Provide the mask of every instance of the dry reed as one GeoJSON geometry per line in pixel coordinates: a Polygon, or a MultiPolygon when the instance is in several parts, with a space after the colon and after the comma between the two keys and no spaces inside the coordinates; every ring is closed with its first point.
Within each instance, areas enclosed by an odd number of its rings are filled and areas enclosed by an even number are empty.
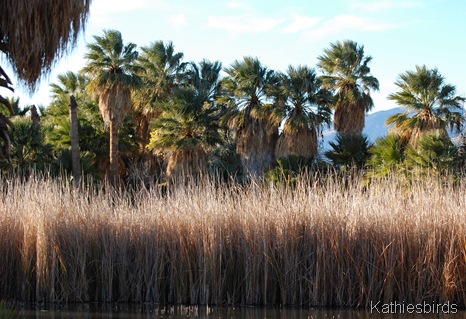
{"type": "Polygon", "coordinates": [[[28,301],[67,302],[146,302],[193,305],[205,304],[331,306],[369,307],[371,301],[452,302],[464,308],[466,300],[466,184],[447,182],[440,186],[437,180],[429,179],[406,187],[392,179],[374,183],[362,191],[360,185],[346,186],[334,179],[315,185],[304,177],[294,189],[276,188],[254,184],[244,188],[207,186],[179,189],[166,195],[155,192],[119,196],[101,190],[77,191],[62,182],[34,178],[26,182],[12,180],[4,182],[0,203],[0,297],[28,301]]]}

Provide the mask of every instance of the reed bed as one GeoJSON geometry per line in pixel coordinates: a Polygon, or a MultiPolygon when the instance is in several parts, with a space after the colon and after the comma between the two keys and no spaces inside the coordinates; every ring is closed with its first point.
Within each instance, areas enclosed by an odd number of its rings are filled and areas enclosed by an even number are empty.
{"type": "Polygon", "coordinates": [[[123,302],[198,305],[274,305],[370,307],[371,302],[452,302],[463,308],[466,303],[466,189],[462,181],[440,183],[434,178],[426,178],[407,187],[392,177],[363,187],[358,183],[347,186],[335,177],[318,184],[304,177],[292,188],[280,188],[254,183],[245,187],[225,187],[207,183],[201,187],[182,188],[165,195],[154,190],[135,194],[117,194],[100,189],[76,190],[57,180],[33,178],[25,182],[14,180],[5,181],[0,199],[0,299],[43,302],[123,302]]]}

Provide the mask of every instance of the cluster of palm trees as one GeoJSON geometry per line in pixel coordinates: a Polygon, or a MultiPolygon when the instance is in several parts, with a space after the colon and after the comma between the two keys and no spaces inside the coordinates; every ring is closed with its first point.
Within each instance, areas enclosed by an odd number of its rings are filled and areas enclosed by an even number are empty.
{"type": "Polygon", "coordinates": [[[182,62],[183,54],[174,52],[173,43],[156,42],[142,49],[142,53],[139,57],[134,44],[124,45],[120,33],[114,30],[107,30],[102,37],[95,37],[96,43],[89,45],[88,62],[83,71],[90,79],[90,88],[99,95],[99,107],[104,120],[110,125],[110,179],[115,180],[118,175],[118,127],[134,102],[139,137],[143,152],[150,150],[161,152],[169,157],[166,172],[167,179],[196,178],[206,173],[209,152],[229,142],[235,143],[245,176],[260,176],[275,163],[276,158],[294,156],[313,158],[317,156],[318,133],[322,125],[331,121],[331,108],[335,109],[335,127],[342,134],[362,134],[365,113],[374,106],[369,91],[378,89],[377,79],[371,75],[368,64],[372,58],[364,56],[363,47],[352,41],[337,42],[320,57],[319,67],[324,73],[318,77],[316,70],[305,66],[289,67],[286,73],[276,72],[263,65],[257,58],[245,57],[224,69],[226,76],[221,78],[222,67],[220,62],[203,61],[198,64],[182,62]]]}
{"type": "Polygon", "coordinates": [[[364,47],[350,40],[332,43],[319,57],[316,69],[305,66],[289,66],[285,73],[269,69],[256,58],[245,57],[224,68],[219,61],[184,62],[182,52],[176,52],[172,43],[154,42],[138,51],[133,43],[124,44],[120,31],[106,30],[102,36],[94,36],[95,42],[88,45],[86,66],[77,74],[69,72],[58,77],[58,84],[52,84],[53,103],[42,111],[44,140],[54,146],[55,157],[67,158],[65,149],[74,149],[74,171],[99,168],[100,178],[106,176],[111,183],[116,184],[128,174],[128,161],[150,163],[165,159],[164,169],[166,180],[184,182],[206,176],[214,157],[229,162],[239,162],[244,177],[261,176],[276,163],[277,159],[296,157],[313,160],[319,156],[318,139],[324,125],[332,123],[340,135],[326,156],[339,166],[355,164],[363,166],[370,155],[375,166],[393,161],[386,153],[399,154],[398,165],[410,154],[415,154],[423,143],[423,136],[434,132],[448,149],[446,125],[461,127],[463,97],[456,95],[454,86],[446,84],[438,71],[420,67],[401,75],[396,84],[400,90],[388,97],[408,110],[389,119],[388,123],[394,125],[392,134],[372,148],[362,134],[365,114],[375,106],[370,93],[379,89],[378,80],[371,74],[369,64],[372,58],[364,54],[364,47]],[[219,150],[225,150],[229,158],[222,157],[219,150]],[[79,138],[76,131],[76,119],[79,119],[79,138]],[[102,136],[108,130],[108,139],[102,136]]]}

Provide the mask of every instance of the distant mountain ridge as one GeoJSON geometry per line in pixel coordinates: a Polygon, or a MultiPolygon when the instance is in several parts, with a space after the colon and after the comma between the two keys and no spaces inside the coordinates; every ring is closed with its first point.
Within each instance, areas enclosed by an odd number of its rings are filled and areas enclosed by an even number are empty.
{"type": "MultiPolygon", "coordinates": [[[[370,141],[374,143],[379,138],[387,135],[390,127],[385,125],[386,120],[392,115],[399,113],[405,112],[404,108],[397,107],[392,109],[375,112],[370,114],[366,115],[365,122],[365,127],[363,133],[368,137],[370,141]]],[[[320,141],[320,147],[321,153],[326,151],[330,149],[329,143],[335,139],[337,133],[332,127],[328,128],[323,131],[323,140],[320,141]]],[[[453,143],[458,146],[460,142],[460,134],[457,132],[449,131],[449,133],[453,143]]]]}
{"type": "MultiPolygon", "coordinates": [[[[370,141],[375,142],[379,138],[384,136],[388,134],[389,127],[385,125],[386,120],[392,115],[403,112],[405,110],[399,107],[381,111],[376,112],[366,115],[365,122],[365,127],[363,133],[368,137],[370,141]]],[[[323,132],[322,150],[325,151],[329,149],[329,142],[335,139],[337,132],[332,127],[325,130],[323,132]]]]}

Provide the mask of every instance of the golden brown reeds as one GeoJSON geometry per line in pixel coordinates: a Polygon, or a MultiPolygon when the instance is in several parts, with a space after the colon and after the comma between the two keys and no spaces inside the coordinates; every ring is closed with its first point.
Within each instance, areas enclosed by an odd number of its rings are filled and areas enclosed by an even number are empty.
{"type": "Polygon", "coordinates": [[[206,184],[199,188],[180,188],[166,195],[152,192],[129,196],[98,190],[78,191],[60,182],[35,178],[23,183],[13,179],[4,183],[0,205],[0,297],[31,301],[76,301],[178,303],[188,305],[211,304],[334,306],[368,307],[371,301],[452,302],[464,307],[466,303],[466,186],[463,181],[439,184],[437,179],[426,179],[406,187],[392,179],[372,183],[362,191],[360,185],[343,185],[337,178],[315,185],[310,178],[303,177],[293,189],[277,188],[254,184],[244,187],[222,187],[206,184]]]}

